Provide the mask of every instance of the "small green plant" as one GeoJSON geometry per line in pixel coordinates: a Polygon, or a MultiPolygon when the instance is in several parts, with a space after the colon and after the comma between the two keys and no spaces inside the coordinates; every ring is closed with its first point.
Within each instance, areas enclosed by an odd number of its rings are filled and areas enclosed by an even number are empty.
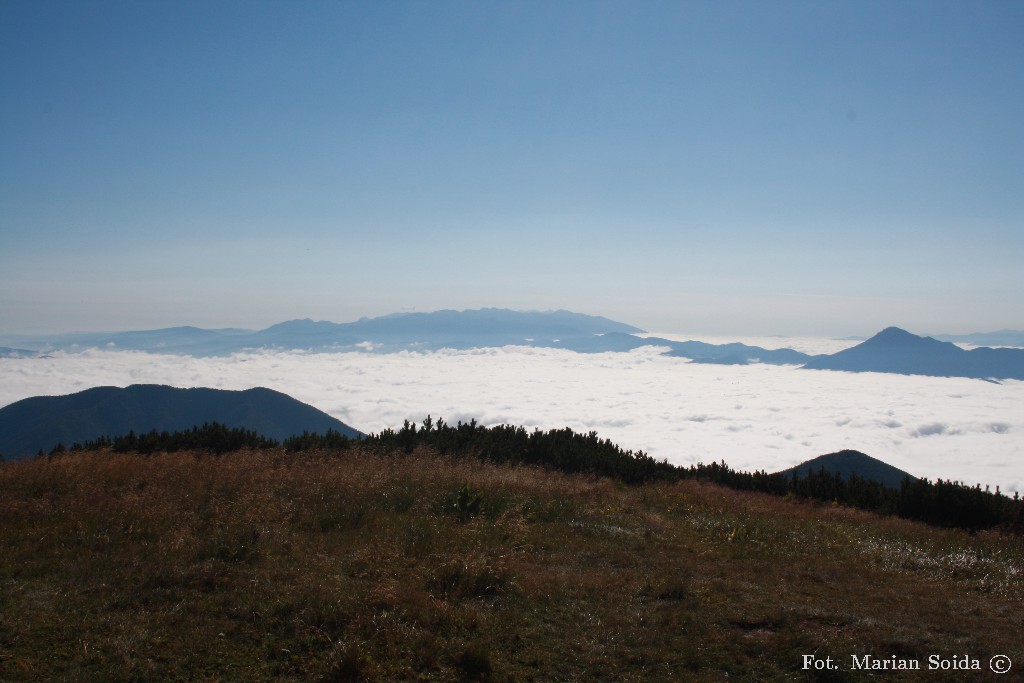
{"type": "Polygon", "coordinates": [[[481,511],[483,499],[483,494],[472,488],[467,484],[463,484],[458,493],[454,504],[454,508],[458,515],[465,519],[476,516],[481,511]]]}

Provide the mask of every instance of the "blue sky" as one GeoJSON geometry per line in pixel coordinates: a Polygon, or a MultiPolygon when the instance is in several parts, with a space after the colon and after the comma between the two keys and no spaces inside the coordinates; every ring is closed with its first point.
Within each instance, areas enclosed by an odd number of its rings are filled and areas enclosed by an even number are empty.
{"type": "Polygon", "coordinates": [[[740,334],[869,334],[893,324],[921,333],[1024,328],[1024,4],[1017,2],[256,2],[51,2],[8,0],[0,4],[0,328],[7,332],[150,328],[177,325],[260,327],[297,316],[339,321],[412,309],[466,308],[569,309],[611,317],[652,330],[740,334]]]}

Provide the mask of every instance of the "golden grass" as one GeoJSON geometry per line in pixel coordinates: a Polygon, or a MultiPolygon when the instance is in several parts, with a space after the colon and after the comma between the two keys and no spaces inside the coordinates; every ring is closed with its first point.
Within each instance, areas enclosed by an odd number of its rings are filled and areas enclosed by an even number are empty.
{"type": "MultiPolygon", "coordinates": [[[[1024,549],[1019,538],[945,530],[841,508],[808,504],[689,482],[628,487],[609,480],[446,458],[421,450],[407,456],[354,451],[335,453],[242,452],[216,457],[177,453],[150,456],[89,453],[0,465],[0,680],[519,680],[555,681],[740,680],[858,680],[864,673],[847,671],[851,654],[917,658],[969,654],[987,667],[990,656],[1005,653],[1024,669],[1024,549]],[[472,518],[458,513],[453,503],[466,482],[485,495],[483,511],[472,518]],[[829,673],[803,670],[802,654],[839,660],[843,668],[829,673]]],[[[964,680],[962,671],[922,671],[919,680],[964,680]]]]}

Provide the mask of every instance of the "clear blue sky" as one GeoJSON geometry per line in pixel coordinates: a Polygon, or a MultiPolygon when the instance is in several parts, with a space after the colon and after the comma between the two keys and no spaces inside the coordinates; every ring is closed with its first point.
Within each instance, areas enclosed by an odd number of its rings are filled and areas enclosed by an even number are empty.
{"type": "Polygon", "coordinates": [[[869,334],[891,323],[919,332],[960,332],[1024,326],[1024,2],[908,2],[304,2],[0,1],[0,329],[7,332],[150,328],[177,325],[260,327],[297,316],[340,321],[410,309],[467,308],[568,309],[608,316],[658,331],[782,334],[869,334]]]}

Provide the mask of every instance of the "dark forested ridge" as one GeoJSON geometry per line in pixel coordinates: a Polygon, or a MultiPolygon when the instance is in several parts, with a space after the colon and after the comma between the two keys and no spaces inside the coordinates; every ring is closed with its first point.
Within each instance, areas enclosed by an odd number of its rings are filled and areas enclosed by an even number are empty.
{"type": "Polygon", "coordinates": [[[235,391],[201,388],[183,389],[159,385],[133,385],[125,388],[99,387],[64,396],[43,396],[24,399],[0,409],[0,454],[11,460],[36,454],[40,449],[48,450],[58,443],[69,445],[117,435],[188,430],[208,422],[216,422],[230,429],[251,430],[266,438],[278,441],[306,431],[325,432],[333,430],[351,437],[359,436],[359,432],[328,414],[279,392],[264,388],[235,391]]]}
{"type": "MultiPolygon", "coordinates": [[[[710,481],[736,489],[820,500],[936,524],[975,530],[999,527],[1024,531],[1024,502],[978,486],[971,487],[957,482],[905,478],[894,488],[875,478],[880,470],[877,464],[868,469],[852,468],[845,472],[830,472],[823,468],[809,469],[804,473],[777,473],[736,471],[724,463],[698,464],[684,467],[657,460],[640,451],[625,450],[592,432],[582,435],[569,429],[529,432],[525,428],[505,425],[487,428],[471,422],[451,426],[440,420],[433,422],[429,417],[420,428],[407,421],[401,430],[389,430],[367,437],[366,443],[378,445],[382,448],[411,450],[420,445],[436,448],[442,453],[469,454],[491,462],[540,465],[567,472],[586,472],[634,483],[659,480],[694,479],[710,481]]],[[[303,448],[317,445],[316,437],[307,436],[303,448]]],[[[870,457],[874,463],[888,466],[870,457]]]]}
{"type": "MultiPolygon", "coordinates": [[[[384,453],[409,453],[425,447],[445,456],[468,457],[495,464],[538,466],[566,473],[592,474],[634,484],[658,481],[691,480],[708,481],[737,490],[822,501],[915,520],[939,526],[977,530],[997,528],[1024,534],[1024,503],[1017,494],[1011,499],[997,490],[940,480],[915,479],[909,475],[894,483],[892,475],[899,470],[866,455],[849,451],[832,454],[780,473],[737,471],[723,462],[682,467],[657,460],[640,451],[626,450],[592,432],[583,435],[568,428],[544,431],[509,425],[481,426],[474,421],[453,425],[428,417],[420,426],[407,421],[402,428],[354,438],[333,429],[321,434],[309,432],[287,438],[282,443],[245,430],[230,430],[216,423],[178,433],[149,432],[72,444],[69,450],[101,450],[148,453],[181,450],[221,453],[246,448],[284,448],[285,452],[347,451],[355,446],[384,453]]],[[[50,452],[53,456],[68,449],[62,444],[50,452]]]]}

